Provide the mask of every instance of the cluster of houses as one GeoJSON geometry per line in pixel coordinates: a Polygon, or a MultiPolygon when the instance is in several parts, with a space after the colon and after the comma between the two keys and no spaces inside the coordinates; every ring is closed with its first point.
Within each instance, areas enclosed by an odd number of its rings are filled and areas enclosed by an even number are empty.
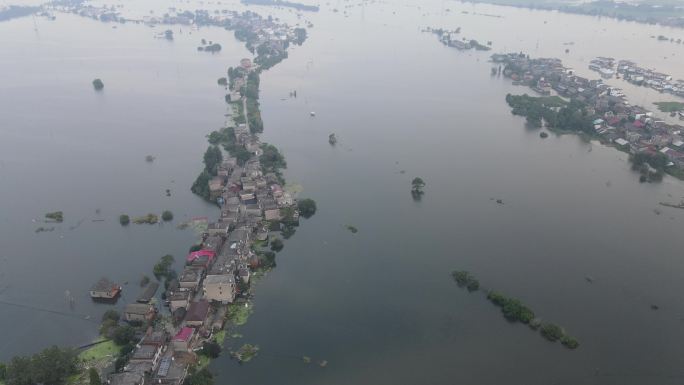
{"type": "Polygon", "coordinates": [[[614,76],[620,77],[629,82],[636,85],[649,87],[659,92],[668,93],[682,97],[684,97],[684,80],[674,80],[671,75],[666,74],[653,70],[641,67],[632,61],[624,60],[617,61],[613,58],[607,57],[597,57],[590,62],[589,68],[597,72],[604,78],[610,78],[614,76]]]}
{"type": "MultiPolygon", "coordinates": [[[[663,154],[670,160],[668,166],[684,168],[684,126],[670,123],[658,118],[652,112],[641,107],[630,104],[621,90],[603,83],[601,79],[589,79],[576,75],[573,70],[563,66],[560,59],[552,58],[531,58],[522,54],[515,53],[511,54],[494,54],[491,61],[505,65],[504,75],[512,79],[515,84],[525,85],[545,95],[549,95],[553,90],[557,95],[582,102],[588,114],[594,118],[593,122],[595,132],[606,141],[614,144],[632,153],[663,154]]],[[[618,71],[624,71],[618,63],[618,71]]]]}
{"type": "MultiPolygon", "coordinates": [[[[123,371],[109,375],[109,384],[114,385],[142,385],[146,383],[181,385],[186,375],[188,366],[196,362],[195,352],[215,332],[223,328],[227,313],[227,305],[235,302],[238,295],[243,292],[249,283],[252,271],[260,266],[260,260],[250,247],[254,239],[267,239],[269,229],[265,221],[278,221],[281,217],[279,208],[292,206],[295,201],[287,197],[278,184],[268,186],[258,170],[258,165],[238,167],[233,159],[227,159],[220,167],[223,175],[220,198],[223,202],[219,221],[209,224],[200,247],[187,255],[183,271],[170,284],[165,298],[176,327],[171,331],[166,328],[148,331],[137,345],[123,371]]],[[[158,309],[152,304],[140,301],[125,306],[122,319],[127,322],[150,324],[158,314],[158,309]]]]}
{"type": "Polygon", "coordinates": [[[243,12],[231,11],[226,9],[218,10],[196,10],[192,11],[170,8],[168,13],[161,15],[146,15],[139,18],[123,17],[122,12],[123,5],[102,6],[94,5],[80,1],[64,1],[49,5],[55,10],[77,14],[81,16],[91,18],[105,22],[132,23],[154,26],[159,25],[184,25],[196,29],[201,26],[216,26],[237,31],[242,35],[242,40],[248,40],[253,48],[264,45],[271,50],[271,55],[284,55],[290,42],[299,40],[296,29],[282,23],[278,23],[272,18],[263,18],[259,14],[249,11],[243,12]]]}
{"type": "Polygon", "coordinates": [[[623,76],[624,79],[637,85],[641,85],[650,87],[660,92],[665,92],[684,97],[684,80],[673,80],[672,76],[652,70],[640,67],[632,61],[622,60],[617,63],[617,73],[623,76]]]}
{"type": "MultiPolygon", "coordinates": [[[[244,147],[252,156],[242,164],[234,157],[225,157],[218,166],[216,174],[208,183],[210,199],[220,204],[219,220],[208,224],[200,245],[194,247],[185,258],[185,266],[176,279],[170,281],[164,297],[173,322],[149,329],[137,345],[123,371],[109,375],[110,385],[142,385],[146,383],[176,385],[182,384],[190,366],[197,362],[196,351],[219,330],[223,329],[230,304],[244,301],[253,271],[262,265],[259,255],[251,248],[255,241],[267,241],[270,232],[279,230],[282,222],[298,223],[299,215],[294,197],[282,187],[280,177],[273,172],[265,173],[259,160],[263,152],[258,136],[250,131],[246,124],[235,125],[231,120],[228,124],[233,128],[235,145],[244,147]]],[[[151,290],[146,290],[135,303],[126,305],[122,318],[128,322],[151,325],[159,311],[149,300],[151,290]]],[[[250,59],[242,59],[241,64],[246,73],[253,69],[250,59]]],[[[115,290],[116,286],[104,280],[101,285],[104,290],[115,290]]],[[[237,89],[244,81],[244,75],[232,86],[237,89]]]]}
{"type": "MultiPolygon", "coordinates": [[[[155,384],[181,385],[187,373],[188,367],[196,362],[195,351],[217,331],[222,330],[227,314],[227,305],[235,302],[239,295],[245,292],[253,270],[260,266],[260,259],[251,247],[254,240],[266,240],[273,227],[282,217],[282,209],[291,207],[296,221],[295,200],[272,180],[273,176],[263,176],[256,153],[254,157],[243,166],[238,166],[235,158],[227,158],[220,165],[217,177],[211,181],[212,193],[216,195],[221,207],[220,218],[215,222],[209,224],[200,246],[186,256],[185,267],[175,280],[170,282],[165,298],[175,326],[170,331],[168,325],[149,330],[137,345],[123,371],[109,375],[109,384],[114,385],[142,385],[151,381],[155,384]]],[[[142,295],[136,303],[128,304],[122,313],[125,322],[150,324],[160,311],[152,304],[143,300],[148,297],[142,295]]],[[[109,290],[114,286],[109,282],[103,282],[102,289],[109,290]]]]}

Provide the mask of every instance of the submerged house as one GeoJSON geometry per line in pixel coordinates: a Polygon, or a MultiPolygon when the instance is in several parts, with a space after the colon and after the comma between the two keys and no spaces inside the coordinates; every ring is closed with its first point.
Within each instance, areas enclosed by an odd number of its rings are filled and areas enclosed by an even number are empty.
{"type": "Polygon", "coordinates": [[[156,314],[156,310],[154,306],[150,304],[142,304],[134,303],[126,306],[124,310],[123,315],[124,320],[129,322],[134,321],[138,321],[142,322],[151,320],[155,318],[156,314]]]}
{"type": "Polygon", "coordinates": [[[110,281],[106,278],[101,278],[90,290],[90,294],[91,298],[96,299],[112,299],[116,297],[121,293],[122,287],[115,283],[110,281]]]}

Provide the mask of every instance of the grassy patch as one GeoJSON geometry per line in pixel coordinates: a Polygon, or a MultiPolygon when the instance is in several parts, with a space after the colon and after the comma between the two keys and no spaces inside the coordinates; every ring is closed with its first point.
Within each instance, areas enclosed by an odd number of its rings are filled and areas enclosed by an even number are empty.
{"type": "Polygon", "coordinates": [[[246,324],[250,314],[252,313],[252,306],[248,303],[246,307],[244,304],[234,304],[229,306],[228,311],[228,318],[234,325],[239,326],[246,324]]]}
{"type": "Polygon", "coordinates": [[[119,347],[111,340],[95,345],[81,352],[78,356],[79,359],[85,362],[94,361],[98,361],[105,358],[115,357],[119,351],[119,347]]]}
{"type": "Polygon", "coordinates": [[[225,330],[221,330],[215,334],[214,339],[219,345],[223,345],[224,342],[226,337],[226,332],[225,330]]]}
{"type": "Polygon", "coordinates": [[[665,112],[676,112],[684,109],[684,103],[680,102],[655,102],[654,104],[657,106],[660,111],[665,112]]]}

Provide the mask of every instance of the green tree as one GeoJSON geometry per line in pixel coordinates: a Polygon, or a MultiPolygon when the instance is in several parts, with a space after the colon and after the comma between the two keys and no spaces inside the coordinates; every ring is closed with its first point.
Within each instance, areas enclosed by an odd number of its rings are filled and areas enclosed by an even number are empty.
{"type": "Polygon", "coordinates": [[[95,90],[101,90],[104,88],[104,84],[102,80],[98,78],[92,81],[93,86],[95,90]]]}
{"type": "Polygon", "coordinates": [[[157,279],[164,277],[168,279],[170,275],[172,270],[171,268],[175,260],[172,255],[167,254],[161,258],[159,262],[154,266],[153,271],[154,274],[157,279]]]}
{"type": "Polygon", "coordinates": [[[426,184],[425,183],[423,179],[419,177],[417,177],[412,180],[412,191],[418,192],[422,192],[422,190],[426,184]]]}
{"type": "Polygon", "coordinates": [[[223,159],[221,149],[217,146],[213,145],[208,147],[203,157],[205,166],[205,170],[210,174],[216,176],[219,164],[221,163],[223,159]]]}
{"type": "Polygon", "coordinates": [[[223,86],[227,86],[228,84],[228,82],[226,78],[224,77],[222,77],[217,80],[218,85],[223,86]]]}
{"type": "Polygon", "coordinates": [[[575,349],[579,347],[579,343],[575,338],[570,336],[565,335],[561,337],[561,343],[565,346],[570,349],[575,349]]]}
{"type": "Polygon", "coordinates": [[[127,344],[132,341],[135,335],[135,329],[128,325],[122,325],[117,327],[114,331],[113,335],[113,339],[116,344],[120,346],[123,346],[127,344]]]}
{"type": "Polygon", "coordinates": [[[0,382],[4,381],[6,380],[7,372],[7,368],[6,364],[0,362],[0,382]]]}
{"type": "Polygon", "coordinates": [[[130,222],[130,217],[127,215],[123,214],[119,216],[119,220],[121,225],[123,226],[127,226],[130,222]]]}
{"type": "Polygon", "coordinates": [[[206,355],[206,356],[212,358],[216,358],[220,355],[221,351],[221,346],[217,343],[213,341],[205,341],[202,346],[201,354],[206,355]]]}
{"type": "Polygon", "coordinates": [[[540,331],[543,336],[549,340],[554,342],[563,337],[564,334],[562,329],[558,326],[554,324],[550,323],[544,323],[541,328],[540,331]]]}
{"type": "Polygon", "coordinates": [[[274,238],[270,243],[270,247],[272,251],[278,252],[282,250],[284,246],[283,241],[278,238],[274,238]]]}
{"type": "Polygon", "coordinates": [[[34,380],[38,383],[47,384],[53,384],[60,385],[66,383],[67,378],[76,372],[77,357],[74,351],[70,349],[62,349],[56,346],[52,346],[33,356],[32,363],[34,376],[34,380]]]}
{"type": "Polygon", "coordinates": [[[120,318],[120,313],[113,309],[109,309],[103,314],[102,319],[103,322],[109,320],[116,322],[118,322],[120,318]]]}
{"type": "Polygon", "coordinates": [[[213,379],[213,375],[208,369],[204,368],[188,376],[186,380],[185,385],[213,385],[214,381],[213,379]]]}
{"type": "Polygon", "coordinates": [[[102,383],[99,375],[96,369],[92,367],[89,370],[89,384],[92,385],[102,385],[102,383]]]}
{"type": "Polygon", "coordinates": [[[309,218],[315,214],[317,210],[316,202],[314,200],[307,198],[298,201],[298,209],[302,217],[309,218]]]}
{"type": "Polygon", "coordinates": [[[204,169],[198,176],[195,181],[191,187],[191,191],[196,194],[200,196],[206,200],[209,200],[210,196],[209,186],[208,185],[210,180],[212,176],[204,169]]]}
{"type": "Polygon", "coordinates": [[[171,211],[167,210],[165,210],[164,212],[163,210],[162,217],[161,215],[163,221],[168,221],[166,222],[173,220],[173,214],[171,211]]]}
{"type": "Polygon", "coordinates": [[[7,365],[6,381],[8,385],[33,385],[34,383],[32,371],[32,363],[30,357],[18,356],[14,356],[7,365]]]}
{"type": "Polygon", "coordinates": [[[287,164],[284,157],[275,146],[266,143],[261,146],[263,152],[260,158],[261,165],[263,169],[266,173],[271,172],[276,172],[287,167],[287,164]]]}

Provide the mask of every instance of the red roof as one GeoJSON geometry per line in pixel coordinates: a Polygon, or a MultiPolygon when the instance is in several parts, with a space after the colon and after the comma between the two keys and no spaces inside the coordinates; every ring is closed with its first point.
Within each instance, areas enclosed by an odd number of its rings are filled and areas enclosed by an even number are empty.
{"type": "Polygon", "coordinates": [[[189,327],[183,327],[176,335],[173,339],[175,341],[180,341],[187,342],[192,336],[194,332],[194,329],[189,327]]]}
{"type": "Polygon", "coordinates": [[[189,253],[187,257],[186,256],[186,261],[189,263],[201,257],[207,256],[210,262],[215,256],[215,251],[208,249],[203,249],[201,250],[189,253]]]}

